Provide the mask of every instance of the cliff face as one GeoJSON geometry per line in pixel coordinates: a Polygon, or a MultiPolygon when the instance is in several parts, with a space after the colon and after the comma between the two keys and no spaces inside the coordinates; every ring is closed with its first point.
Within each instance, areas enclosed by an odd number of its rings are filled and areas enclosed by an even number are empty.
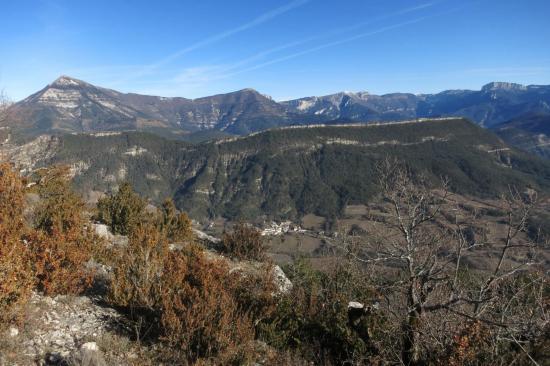
{"type": "Polygon", "coordinates": [[[60,139],[57,137],[49,135],[43,135],[21,145],[12,143],[8,138],[6,142],[0,146],[0,158],[13,162],[19,170],[24,174],[32,172],[35,168],[40,167],[43,163],[47,162],[54,157],[59,146],[60,139]]]}

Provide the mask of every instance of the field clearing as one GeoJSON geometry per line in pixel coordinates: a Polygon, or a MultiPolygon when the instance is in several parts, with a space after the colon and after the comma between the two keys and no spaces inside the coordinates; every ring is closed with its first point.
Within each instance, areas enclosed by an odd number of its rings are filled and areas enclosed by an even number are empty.
{"type": "MultiPolygon", "coordinates": [[[[281,265],[290,263],[298,258],[304,257],[309,259],[315,268],[324,270],[342,260],[343,252],[333,244],[338,241],[334,236],[353,235],[358,242],[376,239],[388,242],[399,237],[399,232],[389,228],[386,222],[391,218],[391,206],[378,204],[354,205],[346,207],[343,217],[338,219],[332,232],[324,232],[325,224],[324,218],[312,214],[302,217],[302,227],[308,231],[301,233],[290,232],[280,236],[268,237],[267,241],[270,255],[274,262],[281,265]]],[[[465,268],[476,271],[484,271],[494,266],[498,260],[500,252],[500,246],[506,235],[507,229],[505,213],[499,205],[498,200],[484,200],[461,195],[452,195],[442,209],[441,214],[434,223],[434,228],[441,231],[454,229],[456,219],[469,221],[468,228],[474,234],[471,240],[479,245],[475,250],[469,252],[462,264],[465,268]]],[[[540,264],[546,268],[550,267],[550,251],[547,246],[541,244],[538,251],[540,264]]],[[[542,200],[538,209],[544,212],[550,211],[550,206],[547,200],[542,200]]],[[[526,233],[520,233],[517,238],[518,243],[525,243],[530,240],[526,233]]],[[[517,253],[510,249],[510,260],[505,264],[514,266],[517,253]]]]}

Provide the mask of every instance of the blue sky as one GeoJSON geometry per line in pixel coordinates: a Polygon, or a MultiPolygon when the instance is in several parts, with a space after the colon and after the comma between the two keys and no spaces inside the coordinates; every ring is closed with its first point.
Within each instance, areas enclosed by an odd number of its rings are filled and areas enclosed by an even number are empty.
{"type": "Polygon", "coordinates": [[[12,100],[19,100],[40,89],[60,75],[65,74],[120,91],[193,98],[247,88],[254,88],[279,100],[312,95],[322,95],[344,90],[369,92],[379,94],[400,91],[418,93],[436,92],[446,89],[478,89],[489,81],[509,81],[527,84],[550,84],[550,0],[252,0],[226,1],[142,0],[18,0],[3,2],[0,17],[0,87],[12,100]]]}

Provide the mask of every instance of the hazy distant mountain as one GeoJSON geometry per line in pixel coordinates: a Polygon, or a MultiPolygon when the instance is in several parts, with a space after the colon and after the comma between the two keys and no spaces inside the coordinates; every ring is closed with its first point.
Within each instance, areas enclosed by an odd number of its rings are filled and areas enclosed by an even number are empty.
{"type": "Polygon", "coordinates": [[[413,94],[396,93],[382,96],[372,95],[366,92],[353,93],[351,92],[343,92],[335,94],[319,97],[309,97],[283,102],[291,110],[299,114],[305,115],[314,116],[321,120],[340,120],[363,121],[386,121],[404,119],[416,118],[419,98],[413,94]]]}
{"type": "Polygon", "coordinates": [[[550,114],[550,86],[540,86],[534,85],[526,86],[510,83],[495,82],[483,86],[480,91],[462,90],[450,90],[435,94],[427,94],[419,95],[399,93],[387,94],[379,96],[370,94],[365,92],[355,93],[348,92],[319,97],[310,97],[284,102],[293,112],[303,115],[316,116],[320,119],[329,120],[374,121],[387,121],[423,117],[456,116],[465,117],[483,126],[488,127],[515,118],[533,113],[550,114]]]}
{"type": "Polygon", "coordinates": [[[17,117],[10,122],[10,127],[26,135],[35,135],[47,133],[88,132],[132,130],[149,131],[165,136],[182,136],[197,131],[218,131],[231,134],[245,134],[270,128],[295,124],[312,124],[336,121],[396,121],[422,117],[463,116],[485,127],[535,114],[540,115],[550,115],[550,86],[524,85],[508,83],[491,83],[484,86],[480,91],[452,90],[439,93],[421,95],[397,93],[378,96],[363,92],[356,93],[344,92],[326,96],[304,98],[278,103],[252,89],[246,89],[230,93],[195,99],[161,97],[122,93],[112,90],[98,87],[70,77],[62,76],[40,91],[13,105],[11,115],[17,117]]]}

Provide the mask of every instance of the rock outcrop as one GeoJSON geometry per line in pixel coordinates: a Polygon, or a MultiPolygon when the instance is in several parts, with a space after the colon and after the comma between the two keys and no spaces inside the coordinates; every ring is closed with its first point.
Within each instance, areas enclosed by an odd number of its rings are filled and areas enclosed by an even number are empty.
{"type": "Polygon", "coordinates": [[[65,296],[47,297],[34,293],[27,307],[25,321],[20,328],[12,327],[4,335],[9,338],[9,345],[2,345],[12,349],[18,357],[9,354],[3,355],[0,351],[0,365],[16,364],[45,364],[101,366],[106,364],[95,342],[106,334],[121,332],[125,330],[122,316],[114,309],[102,306],[94,302],[91,298],[84,296],[65,296]],[[67,362],[70,360],[79,360],[79,362],[67,362]]]}

